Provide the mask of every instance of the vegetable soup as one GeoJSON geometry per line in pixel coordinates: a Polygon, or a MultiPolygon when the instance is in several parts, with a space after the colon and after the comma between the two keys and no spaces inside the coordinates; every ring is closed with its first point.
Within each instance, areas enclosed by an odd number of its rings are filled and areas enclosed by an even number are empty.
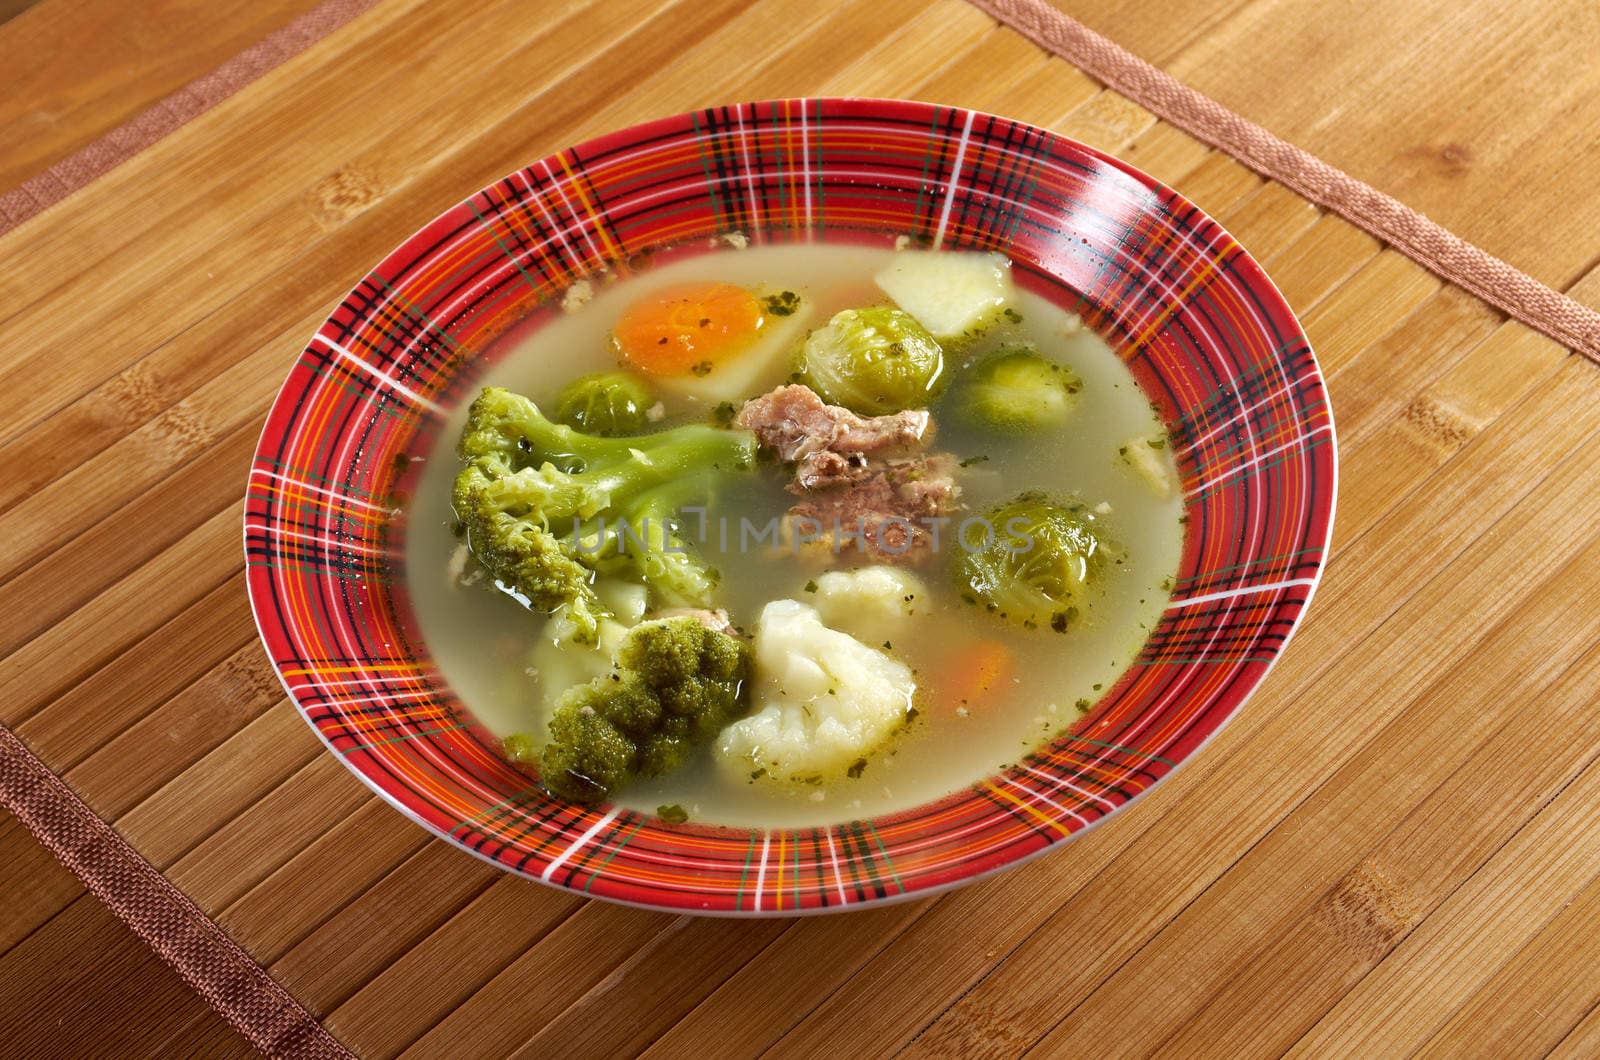
{"type": "Polygon", "coordinates": [[[580,285],[551,320],[508,336],[477,389],[450,416],[423,468],[405,530],[405,580],[428,648],[452,687],[529,775],[562,799],[618,803],[675,821],[771,828],[820,825],[903,810],[979,781],[1075,725],[1134,658],[1167,603],[1182,544],[1182,499],[1161,423],[1120,358],[1073,314],[1015,286],[1000,255],[824,244],[726,248],[645,268],[624,279],[580,285]]]}

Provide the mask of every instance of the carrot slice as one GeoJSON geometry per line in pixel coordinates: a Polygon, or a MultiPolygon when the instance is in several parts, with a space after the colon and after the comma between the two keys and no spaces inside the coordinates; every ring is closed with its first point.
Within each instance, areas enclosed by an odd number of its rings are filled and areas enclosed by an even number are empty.
{"type": "Polygon", "coordinates": [[[971,706],[1000,691],[1012,678],[1015,668],[1015,657],[1011,649],[1001,642],[992,640],[979,640],[969,646],[952,661],[943,684],[946,697],[952,704],[959,706],[971,706]]]}
{"type": "Polygon", "coordinates": [[[743,353],[752,346],[764,322],[761,303],[753,293],[730,283],[680,285],[654,292],[628,308],[619,319],[613,331],[614,344],[627,362],[639,371],[653,375],[707,374],[717,363],[743,353]]]}

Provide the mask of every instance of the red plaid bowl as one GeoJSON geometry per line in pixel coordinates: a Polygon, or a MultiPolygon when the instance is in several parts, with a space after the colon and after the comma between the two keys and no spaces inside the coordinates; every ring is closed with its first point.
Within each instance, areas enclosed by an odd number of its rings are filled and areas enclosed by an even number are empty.
{"type": "Polygon", "coordinates": [[[937,892],[1027,860],[1125,807],[1196,752],[1242,704],[1287,642],[1316,586],[1330,535],[1336,483],[1335,435],[1322,377],[1299,323],[1258,264],[1216,223],[1176,193],[1112,157],[1035,127],[986,114],[907,101],[814,98],[720,107],[643,124],[569,149],[505,177],[428,223],[356,286],[307,344],[272,407],[250,471],[244,542],[252,607],[270,658],[301,713],[336,756],[393,806],[448,841],[511,871],[595,897],[666,909],[736,916],[844,910],[937,892]],[[408,454],[427,448],[438,414],[471,386],[466,366],[504,330],[578,279],[640,252],[737,231],[754,241],[921,238],[946,247],[995,249],[1012,258],[1018,283],[1078,310],[1120,352],[1170,428],[1190,515],[1176,593],[1141,654],[1078,727],[1001,774],[910,811],[823,828],[767,831],[664,823],[620,807],[571,805],[546,796],[512,765],[442,679],[415,634],[389,540],[408,454]]]}

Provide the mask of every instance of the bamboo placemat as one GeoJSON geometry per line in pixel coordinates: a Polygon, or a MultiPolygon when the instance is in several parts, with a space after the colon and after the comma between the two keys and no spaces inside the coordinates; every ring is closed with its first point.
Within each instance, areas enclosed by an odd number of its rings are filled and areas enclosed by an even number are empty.
{"type": "MultiPolygon", "coordinates": [[[[384,0],[0,237],[0,355],[14,379],[0,439],[0,720],[248,956],[345,1046],[364,1054],[713,1055],[912,1052],[933,1055],[1151,1051],[1522,1052],[1600,1049],[1600,943],[1589,929],[1600,892],[1600,608],[1600,467],[1586,455],[1600,429],[1595,367],[1286,187],[1263,178],[960,0],[853,0],[829,9],[792,0],[576,3],[545,19],[503,0],[463,18],[453,6],[384,0]],[[703,921],[596,904],[505,875],[430,838],[368,793],[322,748],[283,695],[256,640],[240,576],[241,484],[263,413],[301,343],[353,279],[425,219],[528,159],[634,120],[731,99],[820,94],[904,95],[989,110],[1040,124],[1118,154],[1184,191],[1262,260],[1304,322],[1330,383],[1341,439],[1341,493],[1333,559],[1307,624],[1263,688],[1209,748],[1126,816],[1019,870],[939,898],[818,921],[703,921]],[[435,88],[470,67],[471,94],[435,88]]],[[[71,900],[49,892],[0,909],[0,976],[25,975],[37,952],[17,944],[71,900]]]]}

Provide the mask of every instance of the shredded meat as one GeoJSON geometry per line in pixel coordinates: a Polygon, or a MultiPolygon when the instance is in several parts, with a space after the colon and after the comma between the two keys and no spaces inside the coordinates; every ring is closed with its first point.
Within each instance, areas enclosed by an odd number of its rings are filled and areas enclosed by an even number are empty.
{"type": "Polygon", "coordinates": [[[775,450],[781,459],[796,462],[796,484],[806,491],[869,479],[874,472],[869,454],[904,448],[923,442],[930,433],[930,416],[925,410],[908,410],[884,416],[862,417],[845,408],[826,404],[811,388],[798,384],[783,386],[745,403],[735,419],[736,425],[754,431],[762,445],[775,450]]]}
{"type": "Polygon", "coordinates": [[[937,521],[956,506],[955,459],[947,453],[907,456],[908,451],[932,438],[932,424],[928,411],[912,410],[865,418],[841,407],[826,404],[814,391],[804,385],[786,385],[745,403],[734,422],[755,432],[761,444],[795,465],[795,479],[787,488],[803,498],[787,512],[784,539],[794,551],[817,555],[861,555],[882,563],[917,563],[929,557],[940,538],[937,521]]]}
{"type": "Polygon", "coordinates": [[[802,545],[809,538],[814,546],[845,554],[854,551],[880,563],[918,563],[931,555],[936,540],[946,540],[934,523],[952,509],[960,490],[953,479],[957,464],[952,456],[942,453],[924,457],[892,461],[873,466],[867,476],[837,488],[812,492],[788,511],[787,529],[791,541],[802,545]]]}

